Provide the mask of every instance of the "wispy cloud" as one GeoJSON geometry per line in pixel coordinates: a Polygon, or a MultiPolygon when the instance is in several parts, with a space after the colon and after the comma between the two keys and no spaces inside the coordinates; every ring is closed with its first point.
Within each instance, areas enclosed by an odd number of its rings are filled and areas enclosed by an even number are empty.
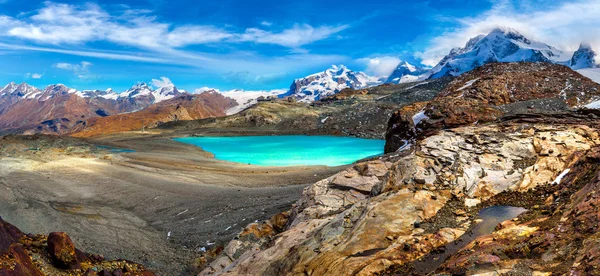
{"type": "Polygon", "coordinates": [[[317,41],[322,40],[349,28],[349,25],[331,26],[323,26],[315,28],[306,24],[301,25],[297,24],[292,27],[292,28],[276,33],[255,28],[250,28],[246,30],[247,31],[237,37],[237,41],[244,41],[258,43],[274,44],[292,48],[296,48],[317,41]]]}
{"type": "Polygon", "coordinates": [[[260,24],[264,26],[269,27],[273,25],[272,22],[266,21],[262,21],[260,24]]]}
{"type": "MultiPolygon", "coordinates": [[[[295,25],[291,28],[276,33],[256,28],[250,28],[242,32],[234,32],[226,29],[208,25],[196,25],[174,26],[168,23],[159,22],[145,10],[127,10],[119,14],[111,14],[95,4],[89,3],[82,5],[59,4],[51,2],[46,2],[44,7],[28,18],[18,19],[0,15],[0,26],[6,27],[3,35],[34,41],[39,43],[55,45],[69,45],[80,44],[93,41],[108,41],[117,44],[155,50],[178,48],[193,45],[223,42],[232,43],[247,42],[278,45],[292,48],[302,46],[316,41],[325,39],[349,27],[348,25],[314,27],[310,25],[295,25]]],[[[260,24],[269,27],[271,23],[264,21],[260,24]]]]}
{"type": "Polygon", "coordinates": [[[82,62],[78,64],[64,63],[57,63],[53,65],[53,67],[64,70],[71,71],[75,73],[81,73],[88,72],[89,67],[93,65],[92,63],[86,61],[82,61],[82,62]]]}
{"type": "Polygon", "coordinates": [[[42,78],[44,74],[36,73],[26,73],[25,76],[27,78],[37,79],[41,79],[42,78]]]}
{"type": "Polygon", "coordinates": [[[424,65],[433,66],[454,47],[462,47],[468,39],[487,32],[497,27],[507,27],[515,29],[532,39],[547,43],[560,49],[575,50],[580,42],[589,42],[596,50],[600,50],[600,1],[594,0],[586,0],[574,1],[558,5],[545,4],[542,6],[538,5],[534,8],[543,9],[535,11],[525,6],[517,7],[509,0],[497,1],[492,9],[476,17],[454,18],[453,20],[458,23],[459,27],[432,39],[430,44],[423,52],[417,53],[417,57],[422,59],[424,65]]]}

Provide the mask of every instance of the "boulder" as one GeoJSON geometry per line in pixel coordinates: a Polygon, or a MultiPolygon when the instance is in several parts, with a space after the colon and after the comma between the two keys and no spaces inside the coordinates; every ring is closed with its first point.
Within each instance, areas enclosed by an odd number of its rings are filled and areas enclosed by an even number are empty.
{"type": "Polygon", "coordinates": [[[66,233],[62,232],[52,232],[48,237],[47,244],[48,242],[48,252],[56,265],[58,267],[66,269],[79,269],[81,266],[76,254],[75,247],[70,237],[66,233]]]}

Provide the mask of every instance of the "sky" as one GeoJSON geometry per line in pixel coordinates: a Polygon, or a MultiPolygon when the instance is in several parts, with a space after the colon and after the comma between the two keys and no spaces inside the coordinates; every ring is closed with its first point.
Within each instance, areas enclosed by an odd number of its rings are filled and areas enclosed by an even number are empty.
{"type": "Polygon", "coordinates": [[[78,89],[113,89],[121,92],[139,82],[146,82],[156,86],[173,83],[179,88],[191,91],[201,87],[217,88],[223,91],[232,89],[265,90],[288,88],[294,79],[324,70],[335,64],[343,64],[354,70],[381,77],[389,75],[401,60],[423,66],[434,66],[451,48],[464,46],[468,39],[497,27],[512,27],[528,37],[567,51],[575,51],[581,42],[590,43],[596,50],[600,49],[600,0],[565,1],[463,0],[396,1],[386,0],[304,0],[300,1],[276,0],[169,0],[40,1],[0,0],[0,85],[13,81],[26,82],[39,87],[60,83],[78,89]]]}

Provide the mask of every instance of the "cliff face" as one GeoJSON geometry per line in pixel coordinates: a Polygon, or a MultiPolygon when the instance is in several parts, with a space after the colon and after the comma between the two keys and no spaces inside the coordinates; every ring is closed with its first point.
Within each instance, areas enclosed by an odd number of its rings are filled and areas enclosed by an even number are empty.
{"type": "Polygon", "coordinates": [[[586,202],[593,202],[594,196],[584,196],[594,189],[598,172],[596,158],[600,139],[597,120],[600,113],[590,112],[518,116],[484,126],[469,126],[444,130],[420,140],[411,148],[379,160],[364,162],[306,188],[302,197],[288,214],[283,214],[267,222],[251,224],[233,241],[226,246],[222,254],[203,271],[201,275],[370,275],[386,273],[421,274],[417,260],[443,252],[480,222],[476,214],[486,206],[505,205],[523,207],[530,210],[514,221],[503,223],[501,227],[479,236],[464,249],[458,248],[442,266],[427,267],[429,271],[458,272],[491,272],[498,268],[510,270],[515,267],[529,271],[566,273],[588,269],[577,266],[576,260],[587,258],[593,252],[595,207],[586,202]],[[579,233],[572,238],[568,233],[558,233],[564,229],[579,233]],[[555,267],[546,263],[560,264],[560,271],[555,267]],[[541,239],[548,235],[551,243],[541,239]],[[552,223],[543,222],[552,218],[552,223]],[[536,244],[545,244],[537,249],[536,244]]]}
{"type": "Polygon", "coordinates": [[[17,228],[0,218],[0,275],[28,276],[57,275],[126,275],[153,276],[154,274],[138,264],[126,261],[109,261],[98,255],[85,253],[75,248],[73,241],[66,233],[58,232],[51,233],[47,236],[43,235],[25,234],[17,228]]]}

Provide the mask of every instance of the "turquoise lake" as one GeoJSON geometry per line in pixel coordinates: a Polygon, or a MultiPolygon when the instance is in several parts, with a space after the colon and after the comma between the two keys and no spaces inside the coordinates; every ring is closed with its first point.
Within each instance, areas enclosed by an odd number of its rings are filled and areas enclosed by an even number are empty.
{"type": "Polygon", "coordinates": [[[197,137],[175,138],[175,141],[194,145],[214,154],[216,159],[240,163],[267,166],[325,165],[330,166],[337,166],[349,164],[364,158],[382,154],[385,142],[384,140],[365,139],[348,137],[324,136],[314,136],[294,135],[292,136],[246,136],[224,137],[197,137]]]}

